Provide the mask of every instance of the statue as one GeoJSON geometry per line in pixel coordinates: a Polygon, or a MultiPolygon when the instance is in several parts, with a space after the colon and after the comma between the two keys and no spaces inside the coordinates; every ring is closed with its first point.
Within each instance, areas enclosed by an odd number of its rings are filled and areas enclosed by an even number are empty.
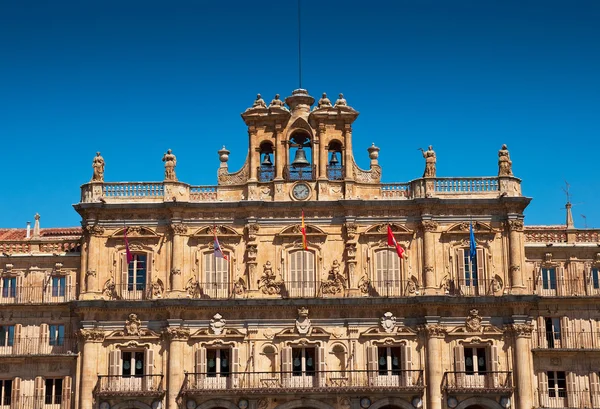
{"type": "Polygon", "coordinates": [[[322,282],[322,287],[321,289],[324,294],[338,294],[343,292],[346,286],[345,278],[340,270],[340,263],[335,259],[332,264],[331,268],[328,274],[327,279],[322,282]]]}
{"type": "Polygon", "coordinates": [[[284,103],[281,99],[280,101],[280,94],[276,94],[275,97],[270,103],[269,107],[275,107],[283,109],[285,109],[284,103]]]}
{"type": "Polygon", "coordinates": [[[499,169],[498,172],[498,176],[513,176],[512,167],[512,162],[510,158],[509,152],[506,144],[503,144],[501,149],[498,152],[498,165],[499,169]]]}
{"type": "Polygon", "coordinates": [[[336,101],[334,106],[336,107],[339,106],[347,106],[347,103],[342,93],[341,94],[340,92],[339,97],[336,101]]]}
{"type": "Polygon", "coordinates": [[[422,152],[422,154],[425,159],[426,165],[423,177],[436,177],[436,155],[432,148],[431,144],[426,152],[421,148],[418,149],[422,152]]]}
{"type": "Polygon", "coordinates": [[[176,162],[176,156],[173,154],[171,149],[168,149],[167,153],[164,154],[162,161],[165,162],[165,181],[177,181],[175,172],[176,162]]]}
{"type": "MultiPolygon", "coordinates": [[[[332,107],[330,100],[327,98],[327,94],[325,93],[323,93],[321,98],[319,100],[317,109],[332,107]]],[[[337,101],[336,104],[337,106],[337,101]]]]}
{"type": "Polygon", "coordinates": [[[101,152],[97,152],[95,157],[94,157],[92,166],[93,168],[93,176],[91,181],[94,182],[102,182],[104,181],[103,174],[104,176],[104,171],[105,163],[103,158],[100,153],[101,152]]]}
{"type": "Polygon", "coordinates": [[[258,281],[258,286],[262,293],[271,295],[280,294],[283,283],[283,280],[278,280],[276,275],[273,271],[270,261],[267,261],[263,266],[263,274],[258,281]]]}
{"type": "Polygon", "coordinates": [[[252,108],[267,108],[265,101],[262,99],[261,94],[257,94],[256,100],[254,102],[252,106],[252,108]]]}

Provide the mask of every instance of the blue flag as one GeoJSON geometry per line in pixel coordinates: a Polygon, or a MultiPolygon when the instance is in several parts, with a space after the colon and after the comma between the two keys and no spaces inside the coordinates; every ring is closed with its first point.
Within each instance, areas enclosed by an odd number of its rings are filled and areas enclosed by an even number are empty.
{"type": "Polygon", "coordinates": [[[473,225],[471,221],[470,228],[470,241],[469,254],[469,258],[472,264],[476,259],[476,242],[474,234],[473,225]]]}

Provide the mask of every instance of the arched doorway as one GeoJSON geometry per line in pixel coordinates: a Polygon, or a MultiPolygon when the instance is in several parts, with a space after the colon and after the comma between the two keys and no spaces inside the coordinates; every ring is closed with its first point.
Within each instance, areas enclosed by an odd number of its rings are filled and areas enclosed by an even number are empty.
{"type": "Polygon", "coordinates": [[[455,409],[504,409],[499,403],[494,400],[488,398],[478,397],[474,397],[461,401],[455,409]]]}

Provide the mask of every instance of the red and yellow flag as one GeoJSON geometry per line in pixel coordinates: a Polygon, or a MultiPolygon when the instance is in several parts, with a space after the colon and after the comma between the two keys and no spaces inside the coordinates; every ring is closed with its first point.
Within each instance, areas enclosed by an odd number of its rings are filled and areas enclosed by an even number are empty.
{"type": "Polygon", "coordinates": [[[395,247],[397,254],[400,258],[404,258],[404,255],[405,251],[403,247],[398,244],[394,236],[390,225],[388,225],[387,230],[387,242],[388,246],[392,246],[395,247]]]}
{"type": "Polygon", "coordinates": [[[302,235],[303,247],[304,250],[308,250],[306,232],[305,224],[304,219],[304,212],[302,209],[302,216],[301,231],[302,235]]]}

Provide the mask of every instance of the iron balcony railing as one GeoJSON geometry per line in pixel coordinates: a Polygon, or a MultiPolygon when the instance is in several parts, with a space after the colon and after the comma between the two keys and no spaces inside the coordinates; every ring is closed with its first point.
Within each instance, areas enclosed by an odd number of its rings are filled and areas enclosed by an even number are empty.
{"type": "Polygon", "coordinates": [[[328,180],[343,180],[345,176],[345,167],[340,165],[341,166],[336,166],[328,165],[326,169],[327,177],[328,180]]]}
{"type": "Polygon", "coordinates": [[[535,349],[561,349],[584,350],[600,350],[600,332],[568,331],[558,330],[560,331],[534,331],[532,335],[532,347],[535,349]]]}
{"type": "Polygon", "coordinates": [[[534,406],[538,408],[563,409],[568,408],[579,409],[600,408],[600,392],[587,390],[583,391],[573,391],[563,388],[554,388],[552,389],[538,389],[536,395],[537,402],[534,406]]]}
{"type": "Polygon", "coordinates": [[[580,278],[576,279],[561,279],[545,280],[541,278],[537,278],[528,280],[529,292],[545,297],[568,296],[600,296],[600,285],[598,282],[591,279],[580,278]]]}
{"type": "Polygon", "coordinates": [[[449,392],[456,393],[469,393],[473,392],[482,393],[509,393],[513,391],[512,372],[506,371],[500,371],[474,372],[464,371],[462,372],[445,372],[442,382],[443,388],[449,392]]]}
{"type": "Polygon", "coordinates": [[[129,376],[121,375],[99,375],[97,384],[94,391],[97,396],[105,396],[109,395],[118,396],[156,396],[164,394],[163,375],[133,375],[129,376]]]}
{"type": "Polygon", "coordinates": [[[421,294],[421,291],[413,280],[374,280],[369,282],[368,287],[368,295],[372,296],[387,297],[408,296],[421,294]]]}
{"type": "Polygon", "coordinates": [[[284,168],[284,178],[289,181],[311,181],[315,179],[316,173],[316,166],[297,167],[286,165],[284,168]]]}
{"type": "Polygon", "coordinates": [[[74,338],[68,338],[62,337],[53,339],[38,337],[16,337],[12,338],[7,338],[2,341],[0,347],[0,356],[35,356],[58,355],[77,355],[77,340],[74,338]]]}
{"type": "Polygon", "coordinates": [[[54,287],[50,285],[46,286],[22,286],[6,287],[0,288],[0,305],[17,304],[32,304],[55,303],[62,303],[71,301],[75,299],[75,286],[54,287]]]}
{"type": "Polygon", "coordinates": [[[362,390],[369,391],[404,391],[412,393],[424,391],[423,370],[395,371],[365,371],[349,370],[347,371],[262,372],[231,372],[226,374],[202,373],[186,373],[182,390],[185,394],[196,394],[213,392],[240,393],[275,393],[300,391],[321,392],[349,391],[358,392],[362,390]]]}
{"type": "Polygon", "coordinates": [[[496,279],[486,279],[474,278],[464,279],[451,279],[443,283],[445,294],[455,296],[463,296],[467,297],[474,296],[483,296],[502,295],[503,291],[502,285],[496,279]]]}
{"type": "Polygon", "coordinates": [[[73,401],[72,397],[73,393],[66,391],[58,391],[58,393],[54,395],[48,395],[44,394],[39,396],[23,395],[4,396],[3,400],[0,400],[0,409],[73,409],[72,402],[73,401]]]}
{"type": "Polygon", "coordinates": [[[273,180],[275,176],[275,166],[258,166],[257,169],[258,181],[261,182],[269,182],[273,180]]]}

